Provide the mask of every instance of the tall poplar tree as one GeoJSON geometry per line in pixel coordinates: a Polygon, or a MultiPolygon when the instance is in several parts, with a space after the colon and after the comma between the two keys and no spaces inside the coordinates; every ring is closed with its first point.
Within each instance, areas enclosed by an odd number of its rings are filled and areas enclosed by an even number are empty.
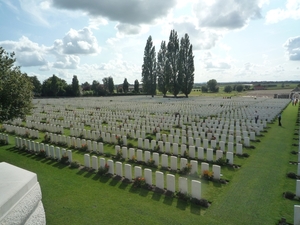
{"type": "Polygon", "coordinates": [[[158,90],[163,93],[164,98],[165,97],[168,90],[169,82],[169,75],[170,75],[167,64],[167,49],[166,42],[162,40],[160,49],[157,55],[157,70],[156,68],[157,73],[158,85],[158,90]]]}
{"type": "Polygon", "coordinates": [[[167,47],[167,53],[168,65],[170,73],[170,81],[169,90],[176,98],[181,89],[182,78],[182,74],[180,72],[179,74],[180,64],[180,52],[179,41],[177,33],[175,30],[171,30],[167,47]]]}
{"type": "Polygon", "coordinates": [[[193,53],[192,46],[190,42],[188,34],[184,34],[186,35],[181,39],[180,48],[180,58],[179,62],[180,64],[179,68],[180,72],[180,77],[182,77],[182,84],[181,88],[182,94],[183,92],[187,98],[188,96],[192,90],[194,83],[194,58],[193,53]]]}
{"type": "Polygon", "coordinates": [[[80,96],[80,92],[79,83],[78,79],[76,75],[74,75],[72,81],[72,95],[76,97],[80,96]]]}
{"type": "Polygon", "coordinates": [[[143,63],[142,68],[142,74],[143,88],[145,93],[154,96],[156,93],[156,59],[155,46],[153,46],[152,36],[149,36],[147,40],[146,46],[145,46],[143,63]]]}

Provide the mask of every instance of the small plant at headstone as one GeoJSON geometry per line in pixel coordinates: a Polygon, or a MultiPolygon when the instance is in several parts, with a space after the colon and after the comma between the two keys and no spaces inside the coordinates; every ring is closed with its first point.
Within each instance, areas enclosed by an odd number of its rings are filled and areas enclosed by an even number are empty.
{"type": "Polygon", "coordinates": [[[24,143],[21,148],[22,151],[27,151],[27,147],[24,143]]]}
{"type": "Polygon", "coordinates": [[[97,140],[97,142],[99,142],[103,143],[103,138],[100,136],[97,140]]]}
{"type": "Polygon", "coordinates": [[[103,175],[108,173],[109,169],[109,165],[106,163],[104,167],[99,167],[98,172],[99,175],[103,175]]]}
{"type": "Polygon", "coordinates": [[[299,177],[295,174],[297,173],[292,172],[288,172],[290,173],[287,173],[287,177],[294,179],[297,179],[299,177]]]}
{"type": "Polygon", "coordinates": [[[143,177],[137,177],[135,178],[133,183],[134,187],[144,187],[146,184],[145,178],[143,177]]]}
{"type": "Polygon", "coordinates": [[[30,134],[29,131],[26,131],[24,135],[21,136],[24,138],[28,138],[26,139],[30,138],[30,134]]]}
{"type": "Polygon", "coordinates": [[[70,167],[73,168],[79,168],[80,167],[80,163],[77,161],[73,161],[70,163],[70,167]]]}
{"type": "Polygon", "coordinates": [[[296,195],[293,193],[289,191],[283,193],[285,198],[293,200],[296,195]]]}
{"type": "Polygon", "coordinates": [[[184,151],[183,157],[185,158],[189,158],[189,156],[188,151],[184,151]]]}
{"type": "Polygon", "coordinates": [[[46,157],[46,153],[45,150],[41,149],[38,153],[38,156],[45,157],[46,157]]]}
{"type": "Polygon", "coordinates": [[[155,159],[154,161],[151,157],[147,162],[147,165],[151,167],[155,167],[155,159]]]}
{"type": "Polygon", "coordinates": [[[227,164],[227,160],[224,158],[221,158],[217,159],[215,163],[218,165],[223,166],[227,164]]]}
{"type": "Polygon", "coordinates": [[[248,158],[250,155],[247,153],[243,153],[242,156],[246,158],[248,158]]]}
{"type": "Polygon", "coordinates": [[[82,144],[81,148],[80,149],[80,150],[85,152],[88,151],[88,147],[87,144],[82,144]]]}
{"type": "Polygon", "coordinates": [[[45,134],[43,142],[46,143],[50,143],[51,141],[51,139],[49,135],[45,134]]]}
{"type": "Polygon", "coordinates": [[[176,197],[179,199],[186,201],[190,200],[191,199],[191,195],[187,193],[184,193],[180,191],[176,193],[176,197]]]}
{"type": "Polygon", "coordinates": [[[186,166],[181,169],[180,173],[183,174],[189,174],[191,172],[192,166],[190,163],[187,163],[186,166]]]}
{"type": "Polygon", "coordinates": [[[154,147],[154,151],[158,151],[156,152],[160,151],[160,147],[161,146],[157,145],[154,147]]]}
{"type": "Polygon", "coordinates": [[[65,164],[66,163],[69,161],[69,156],[68,158],[67,154],[63,154],[65,155],[62,155],[60,162],[65,164]]]}
{"type": "Polygon", "coordinates": [[[116,155],[115,155],[114,159],[119,160],[123,159],[122,158],[122,154],[121,150],[118,150],[116,155]]]}
{"type": "Polygon", "coordinates": [[[148,137],[147,135],[145,139],[148,139],[150,143],[153,139],[152,136],[148,135],[148,137]]]}
{"type": "Polygon", "coordinates": [[[118,145],[122,146],[123,144],[123,139],[119,136],[116,135],[116,138],[118,145]]]}
{"type": "Polygon", "coordinates": [[[152,133],[153,135],[157,135],[155,134],[158,133],[157,129],[155,128],[152,133]]]}
{"type": "Polygon", "coordinates": [[[3,145],[7,145],[8,144],[6,140],[1,139],[0,142],[1,147],[3,145]]]}
{"type": "Polygon", "coordinates": [[[203,199],[199,199],[193,198],[192,197],[191,202],[197,205],[199,205],[203,207],[208,208],[210,204],[208,201],[209,200],[203,199]]]}
{"type": "Polygon", "coordinates": [[[127,148],[133,148],[135,146],[131,143],[128,143],[127,146],[127,148]]]}
{"type": "Polygon", "coordinates": [[[208,170],[204,170],[203,173],[203,178],[207,180],[212,180],[213,178],[213,172],[208,170]]]}

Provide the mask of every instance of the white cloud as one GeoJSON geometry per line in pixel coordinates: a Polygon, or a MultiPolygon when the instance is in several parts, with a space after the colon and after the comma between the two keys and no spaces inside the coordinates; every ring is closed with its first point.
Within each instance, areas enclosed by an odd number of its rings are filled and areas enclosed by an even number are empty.
{"type": "Polygon", "coordinates": [[[135,35],[143,33],[145,33],[149,30],[148,26],[142,25],[135,25],[124,23],[119,23],[114,27],[118,30],[117,37],[123,37],[125,35],[135,35]]]}
{"type": "Polygon", "coordinates": [[[210,52],[204,52],[201,59],[200,60],[203,68],[207,70],[215,70],[222,71],[227,70],[232,68],[232,64],[231,66],[233,60],[228,56],[228,57],[222,59],[215,55],[214,55],[210,52]]]}
{"type": "Polygon", "coordinates": [[[86,27],[81,30],[76,31],[78,30],[70,29],[70,30],[62,40],[62,42],[60,42],[60,45],[63,49],[62,53],[69,54],[91,54],[98,53],[100,52],[100,48],[98,45],[97,39],[96,38],[93,34],[89,28],[86,27]]]}
{"type": "Polygon", "coordinates": [[[214,47],[217,41],[222,37],[222,33],[221,32],[217,32],[210,29],[204,28],[198,28],[194,19],[190,17],[182,17],[170,23],[173,27],[178,33],[179,38],[183,37],[186,33],[189,35],[191,44],[193,45],[193,49],[196,50],[210,49],[214,47]]]}
{"type": "Polygon", "coordinates": [[[62,56],[57,56],[57,60],[56,61],[53,65],[54,68],[65,69],[77,69],[80,62],[80,58],[78,56],[74,55],[60,55],[62,56]]]}
{"type": "Polygon", "coordinates": [[[98,30],[99,28],[99,26],[106,25],[108,24],[108,21],[105,19],[99,16],[95,17],[91,16],[89,19],[89,23],[88,27],[91,29],[93,29],[98,30]]]}
{"type": "Polygon", "coordinates": [[[72,0],[74,1],[66,0],[53,0],[52,3],[54,7],[66,9],[71,10],[80,10],[88,13],[93,16],[101,16],[113,21],[118,21],[122,23],[135,24],[148,24],[154,22],[155,19],[161,18],[165,16],[171,8],[175,7],[176,3],[176,0],[170,0],[166,1],[158,0],[145,1],[137,0],[118,0],[102,1],[94,0],[86,1],[72,0]]]}
{"type": "Polygon", "coordinates": [[[294,61],[299,61],[300,59],[300,36],[296,36],[298,37],[293,37],[289,38],[284,44],[285,49],[286,47],[286,53],[288,56],[289,60],[294,61]]]}
{"type": "Polygon", "coordinates": [[[263,2],[259,0],[238,0],[240,1],[232,0],[215,0],[213,1],[198,1],[194,6],[194,13],[198,19],[198,23],[200,27],[208,27],[221,28],[234,29],[241,28],[248,24],[251,19],[257,19],[261,18],[261,7],[263,2]]]}
{"type": "Polygon", "coordinates": [[[286,2],[285,8],[281,8],[273,9],[267,12],[266,17],[266,23],[269,24],[277,23],[278,22],[289,18],[297,20],[300,19],[300,0],[287,0],[287,4],[286,2]]]}
{"type": "Polygon", "coordinates": [[[45,55],[48,49],[44,46],[40,46],[39,44],[33,42],[23,35],[18,41],[4,41],[0,42],[0,45],[7,51],[11,52],[15,52],[15,56],[17,64],[23,67],[40,66],[46,65],[47,64],[47,60],[45,59],[45,55]]]}

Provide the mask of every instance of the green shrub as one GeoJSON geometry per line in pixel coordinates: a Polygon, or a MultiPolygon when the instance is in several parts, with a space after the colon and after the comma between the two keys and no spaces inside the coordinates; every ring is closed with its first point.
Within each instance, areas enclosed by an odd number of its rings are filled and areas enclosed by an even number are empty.
{"type": "Polygon", "coordinates": [[[133,148],[135,146],[131,143],[128,143],[127,146],[127,148],[133,148]]]}
{"type": "Polygon", "coordinates": [[[70,167],[73,168],[79,168],[80,167],[80,163],[78,161],[74,161],[70,163],[70,167]]]}
{"type": "Polygon", "coordinates": [[[294,179],[297,179],[297,175],[293,172],[289,172],[288,174],[287,172],[287,177],[294,179]]]}
{"type": "Polygon", "coordinates": [[[215,163],[218,165],[223,166],[227,164],[227,159],[223,158],[218,158],[220,159],[217,159],[215,163]]]}
{"type": "Polygon", "coordinates": [[[284,193],[284,197],[288,199],[292,199],[291,200],[295,198],[293,197],[297,196],[293,193],[289,191],[288,191],[284,193]]]}
{"type": "Polygon", "coordinates": [[[147,135],[145,139],[148,139],[150,143],[153,139],[152,136],[148,135],[148,137],[147,135]]]}

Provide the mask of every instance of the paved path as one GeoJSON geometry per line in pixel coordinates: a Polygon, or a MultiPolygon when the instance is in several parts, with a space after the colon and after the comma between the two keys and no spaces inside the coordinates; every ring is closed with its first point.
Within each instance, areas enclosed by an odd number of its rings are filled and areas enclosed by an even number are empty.
{"type": "MultiPolygon", "coordinates": [[[[218,224],[222,220],[222,225],[229,224],[256,224],[275,224],[274,217],[282,218],[279,214],[280,209],[274,213],[274,204],[278,204],[278,198],[281,194],[283,189],[282,185],[284,182],[291,147],[287,139],[293,140],[294,129],[298,107],[295,107],[290,111],[285,110],[282,115],[282,121],[283,127],[279,127],[277,121],[269,126],[268,133],[262,133],[266,136],[261,138],[262,142],[258,143],[257,146],[246,160],[246,162],[233,178],[227,191],[216,201],[212,205],[204,217],[216,218],[210,224],[218,224]],[[229,204],[234,207],[228,207],[229,204]],[[263,202],[265,204],[259,204],[263,202]]],[[[287,107],[294,107],[290,105],[287,107]]]]}

